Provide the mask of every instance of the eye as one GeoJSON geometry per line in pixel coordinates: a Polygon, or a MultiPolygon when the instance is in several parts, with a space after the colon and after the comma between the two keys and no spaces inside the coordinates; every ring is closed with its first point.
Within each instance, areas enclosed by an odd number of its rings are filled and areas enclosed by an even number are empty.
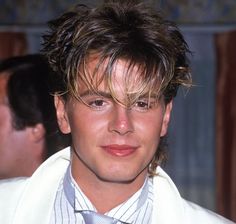
{"type": "Polygon", "coordinates": [[[132,108],[138,111],[145,111],[149,109],[150,107],[150,102],[147,101],[149,100],[140,100],[136,101],[132,108]]]}
{"type": "Polygon", "coordinates": [[[148,108],[149,106],[148,102],[144,101],[137,101],[135,106],[141,108],[148,108]]]}
{"type": "Polygon", "coordinates": [[[146,111],[153,108],[156,104],[156,100],[155,99],[151,99],[147,98],[149,99],[143,98],[145,99],[141,99],[135,102],[135,105],[134,103],[133,108],[139,111],[146,111]]]}
{"type": "Polygon", "coordinates": [[[83,103],[89,107],[94,110],[103,110],[109,108],[109,107],[111,104],[111,99],[109,94],[105,93],[102,92],[101,94],[89,93],[84,93],[82,97],[81,98],[83,103]]]}
{"type": "Polygon", "coordinates": [[[105,106],[105,101],[102,99],[96,99],[91,101],[87,104],[92,107],[97,108],[105,106]]]}

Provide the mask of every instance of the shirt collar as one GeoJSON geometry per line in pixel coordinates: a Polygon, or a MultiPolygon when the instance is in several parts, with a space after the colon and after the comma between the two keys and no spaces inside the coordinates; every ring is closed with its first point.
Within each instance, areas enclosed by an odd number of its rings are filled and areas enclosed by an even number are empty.
{"type": "MultiPolygon", "coordinates": [[[[127,220],[130,216],[130,214],[135,214],[133,213],[138,212],[148,199],[149,186],[148,182],[148,178],[147,177],[142,187],[132,196],[126,201],[106,213],[107,216],[113,217],[120,220],[124,222],[128,221],[127,220]],[[125,212],[127,211],[127,208],[129,212],[125,212]]],[[[66,172],[63,182],[63,186],[66,198],[74,209],[75,212],[78,212],[82,210],[87,210],[96,211],[96,209],[77,184],[72,176],[71,171],[71,166],[69,166],[66,172]]]]}

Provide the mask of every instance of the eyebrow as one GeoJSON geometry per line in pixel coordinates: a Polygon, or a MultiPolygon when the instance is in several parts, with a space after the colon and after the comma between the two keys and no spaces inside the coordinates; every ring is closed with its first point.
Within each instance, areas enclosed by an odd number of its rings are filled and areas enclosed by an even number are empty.
{"type": "Polygon", "coordinates": [[[94,95],[101,96],[105,98],[112,98],[112,95],[110,93],[102,91],[95,91],[97,92],[87,90],[80,94],[80,97],[93,96],[94,95]]]}
{"type": "MultiPolygon", "coordinates": [[[[80,97],[93,96],[100,96],[108,99],[112,99],[114,98],[111,94],[111,93],[103,91],[98,91],[100,90],[96,91],[87,90],[83,92],[80,95],[80,97]]],[[[142,94],[144,95],[140,95],[138,99],[151,98],[157,98],[157,94],[151,94],[150,96],[147,94],[142,94]]],[[[129,94],[132,95],[134,94],[129,94]]]]}

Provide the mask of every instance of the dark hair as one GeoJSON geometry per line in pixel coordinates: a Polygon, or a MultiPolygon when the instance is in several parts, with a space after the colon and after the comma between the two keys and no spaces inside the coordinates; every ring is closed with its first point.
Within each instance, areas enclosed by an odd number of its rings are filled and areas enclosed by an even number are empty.
{"type": "Polygon", "coordinates": [[[34,55],[30,55],[14,57],[5,60],[0,63],[0,72],[5,72],[9,73],[9,78],[7,84],[7,96],[10,109],[12,114],[13,126],[16,130],[22,130],[27,127],[31,127],[39,123],[42,123],[46,132],[45,139],[46,141],[47,157],[62,148],[68,145],[68,137],[64,136],[60,131],[57,123],[56,114],[53,97],[50,93],[49,79],[52,72],[45,58],[42,55],[36,54],[34,55]]]}
{"type": "MultiPolygon", "coordinates": [[[[114,93],[110,84],[115,62],[121,59],[127,60],[128,66],[128,70],[126,75],[127,89],[132,88],[130,92],[135,93],[132,100],[136,99],[141,95],[156,95],[157,97],[164,96],[166,104],[172,100],[176,95],[179,86],[191,86],[191,80],[187,56],[189,49],[181,33],[174,23],[164,20],[158,12],[142,3],[132,0],[123,1],[107,1],[102,5],[96,8],[91,9],[84,5],[78,5],[72,10],[65,13],[57,19],[49,22],[50,31],[44,35],[44,44],[43,52],[47,56],[52,67],[56,71],[54,92],[64,95],[64,99],[67,99],[68,94],[73,96],[80,100],[78,89],[79,85],[78,81],[84,83],[90,90],[95,91],[101,81],[105,80],[112,94],[114,93]],[[99,57],[99,61],[96,67],[94,74],[88,74],[86,66],[90,56],[94,54],[99,57]],[[138,88],[135,83],[130,82],[129,72],[134,66],[138,67],[140,79],[138,88]],[[105,59],[107,63],[103,76],[98,79],[94,78],[101,65],[104,65],[105,59]]],[[[158,163],[160,163],[162,156],[161,150],[157,150],[154,161],[151,166],[153,171],[158,163]]],[[[116,99],[116,95],[111,95],[116,99]]]]}

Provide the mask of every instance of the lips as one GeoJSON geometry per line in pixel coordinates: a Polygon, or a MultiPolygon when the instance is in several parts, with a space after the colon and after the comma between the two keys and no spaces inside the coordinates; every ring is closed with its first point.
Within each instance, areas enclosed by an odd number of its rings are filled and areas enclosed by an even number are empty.
{"type": "Polygon", "coordinates": [[[128,145],[105,145],[107,146],[102,146],[103,149],[108,153],[114,156],[121,157],[123,157],[128,156],[132,154],[136,151],[138,147],[136,147],[128,145]]]}

